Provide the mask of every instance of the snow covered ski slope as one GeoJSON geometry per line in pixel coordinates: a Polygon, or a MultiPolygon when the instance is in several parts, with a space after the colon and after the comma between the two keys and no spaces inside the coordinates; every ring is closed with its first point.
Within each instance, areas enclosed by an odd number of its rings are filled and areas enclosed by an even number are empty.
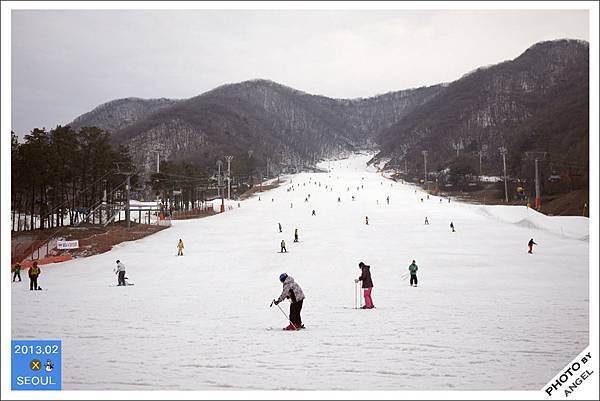
{"type": "MultiPolygon", "coordinates": [[[[175,222],[171,228],[141,240],[121,244],[105,254],[42,267],[39,283],[46,291],[29,291],[26,279],[12,286],[12,334],[14,339],[62,339],[63,351],[63,389],[212,390],[216,389],[319,390],[538,390],[588,344],[588,219],[575,217],[546,217],[523,207],[477,206],[430,197],[411,186],[393,183],[365,166],[368,155],[331,162],[332,173],[290,175],[280,187],[251,198],[215,217],[175,222]],[[302,316],[306,331],[280,331],[288,323],[278,309],[268,305],[282,291],[278,277],[283,271],[295,278],[306,294],[302,316]],[[354,310],[354,279],[358,277],[360,260],[371,266],[374,310],[354,310]],[[118,280],[112,271],[118,258],[126,265],[126,275],[136,286],[110,287],[118,280]],[[403,279],[413,258],[418,266],[419,287],[410,287],[407,279],[403,279]],[[184,256],[176,257],[179,237],[185,242],[184,256]],[[539,244],[530,255],[526,245],[531,237],[539,244]],[[285,239],[288,253],[279,253],[281,239],[285,239]],[[300,242],[292,242],[297,227],[300,242]]],[[[288,312],[288,301],[279,305],[288,312]]]]}

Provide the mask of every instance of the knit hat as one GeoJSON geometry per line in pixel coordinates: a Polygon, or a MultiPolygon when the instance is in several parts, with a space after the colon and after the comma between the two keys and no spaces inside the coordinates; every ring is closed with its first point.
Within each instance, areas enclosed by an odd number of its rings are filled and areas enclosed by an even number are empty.
{"type": "Polygon", "coordinates": [[[286,273],[282,273],[281,275],[280,273],[279,279],[282,283],[287,279],[288,275],[286,273]]]}

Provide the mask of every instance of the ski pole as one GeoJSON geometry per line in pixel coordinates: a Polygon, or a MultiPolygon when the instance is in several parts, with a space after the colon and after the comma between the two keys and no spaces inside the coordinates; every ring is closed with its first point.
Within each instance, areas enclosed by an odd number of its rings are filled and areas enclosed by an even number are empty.
{"type": "MultiPolygon", "coordinates": [[[[295,329],[297,329],[297,326],[292,322],[288,316],[279,305],[278,303],[277,306],[282,313],[294,328],[295,329]]],[[[270,307],[274,304],[275,300],[274,299],[271,303],[270,307]]]]}
{"type": "Polygon", "coordinates": [[[354,299],[355,303],[355,309],[358,309],[358,304],[357,300],[358,296],[357,284],[355,281],[355,295],[354,299]]]}

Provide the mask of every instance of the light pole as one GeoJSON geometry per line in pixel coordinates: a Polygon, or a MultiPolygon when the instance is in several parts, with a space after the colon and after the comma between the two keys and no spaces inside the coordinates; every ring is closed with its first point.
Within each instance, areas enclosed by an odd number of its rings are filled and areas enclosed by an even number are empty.
{"type": "Polygon", "coordinates": [[[505,157],[507,152],[507,149],[503,146],[499,148],[501,154],[503,158],[504,183],[505,191],[505,202],[508,203],[507,186],[507,180],[506,165],[506,161],[505,157]]]}
{"type": "Polygon", "coordinates": [[[538,163],[540,158],[545,159],[546,155],[546,152],[526,152],[527,158],[534,158],[535,166],[535,188],[536,194],[534,204],[537,211],[541,208],[541,195],[539,177],[539,168],[538,163]]]}
{"type": "Polygon", "coordinates": [[[217,164],[218,168],[218,192],[221,199],[221,212],[225,212],[224,211],[223,184],[223,182],[221,174],[221,168],[223,164],[222,160],[218,160],[216,164],[217,164]]]}
{"type": "Polygon", "coordinates": [[[227,156],[225,156],[228,166],[227,174],[228,190],[228,199],[231,199],[230,194],[230,186],[231,188],[230,181],[230,167],[231,161],[233,158],[233,156],[229,155],[227,156]]]}
{"type": "Polygon", "coordinates": [[[425,185],[427,185],[427,159],[428,151],[424,150],[422,152],[424,159],[424,177],[425,185]]]}

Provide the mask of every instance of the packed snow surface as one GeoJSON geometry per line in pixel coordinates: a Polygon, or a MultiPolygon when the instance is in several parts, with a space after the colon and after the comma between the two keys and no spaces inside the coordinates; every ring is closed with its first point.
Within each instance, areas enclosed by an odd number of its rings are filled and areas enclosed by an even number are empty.
{"type": "MultiPolygon", "coordinates": [[[[30,292],[26,280],[12,286],[12,333],[14,339],[61,339],[63,348],[63,390],[125,389],[200,390],[228,389],[299,390],[538,390],[588,344],[588,219],[575,217],[548,217],[523,207],[470,205],[428,195],[417,188],[386,179],[365,164],[370,155],[356,155],[347,159],[321,163],[330,173],[303,173],[282,178],[282,186],[256,195],[222,214],[196,220],[174,221],[171,228],[141,240],[123,243],[104,254],[43,267],[39,281],[44,290],[30,292]],[[307,329],[296,332],[282,331],[287,319],[276,306],[268,305],[282,291],[278,277],[283,271],[295,278],[306,294],[302,316],[307,329]],[[374,310],[354,310],[354,298],[360,260],[372,267],[374,310]],[[131,287],[115,287],[117,279],[113,271],[117,258],[125,264],[131,287]],[[418,266],[419,287],[410,287],[405,275],[413,258],[418,266]],[[183,257],[176,256],[179,237],[186,243],[183,257]],[[532,255],[526,252],[530,237],[538,243],[532,255]],[[288,253],[279,253],[280,240],[286,239],[288,253]],[[298,228],[300,243],[293,243],[294,228],[298,228]]],[[[288,314],[288,300],[279,305],[288,314]]]]}

